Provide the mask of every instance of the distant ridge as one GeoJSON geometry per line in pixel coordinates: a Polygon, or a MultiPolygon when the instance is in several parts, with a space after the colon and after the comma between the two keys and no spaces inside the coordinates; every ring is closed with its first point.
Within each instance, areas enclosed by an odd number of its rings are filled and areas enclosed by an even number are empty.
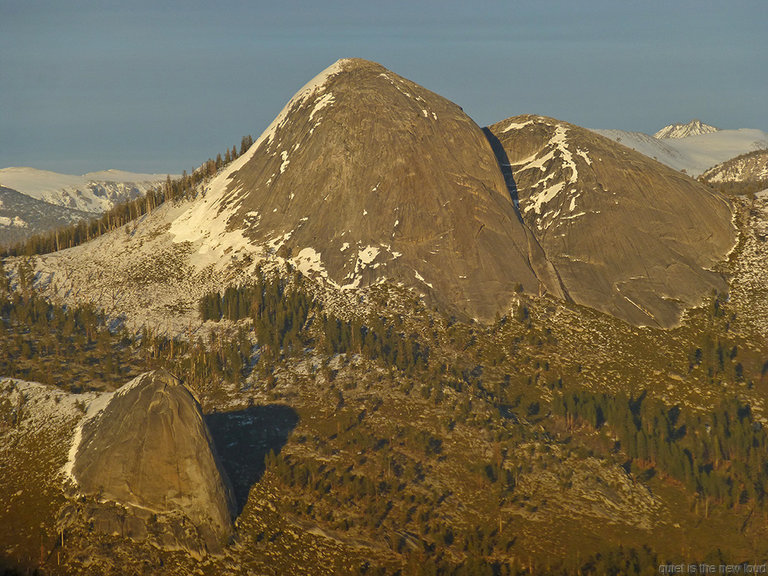
{"type": "Polygon", "coordinates": [[[0,169],[0,185],[17,191],[32,198],[57,206],[92,213],[102,213],[123,202],[142,196],[150,189],[166,180],[167,174],[143,174],[114,170],[88,173],[83,175],[69,175],[27,167],[11,167],[0,169]]]}
{"type": "Polygon", "coordinates": [[[132,173],[118,170],[109,170],[78,175],[70,175],[27,167],[10,167],[0,169],[0,247],[19,242],[38,234],[81,221],[87,221],[121,204],[144,196],[150,190],[166,181],[169,175],[132,173]]]}
{"type": "Polygon", "coordinates": [[[698,119],[694,119],[686,124],[673,124],[665,127],[655,133],[654,137],[658,139],[679,138],[685,138],[691,136],[714,133],[720,130],[713,126],[705,124],[698,119]]]}
{"type": "Polygon", "coordinates": [[[768,181],[768,149],[761,149],[744,154],[712,167],[701,175],[700,180],[709,183],[742,182],[761,182],[768,181]]]}
{"type": "Polygon", "coordinates": [[[768,133],[755,129],[742,128],[737,130],[728,129],[682,137],[658,137],[659,132],[656,137],[644,133],[619,130],[592,130],[677,170],[682,171],[693,177],[697,177],[710,168],[735,157],[757,149],[768,148],[768,133]]]}

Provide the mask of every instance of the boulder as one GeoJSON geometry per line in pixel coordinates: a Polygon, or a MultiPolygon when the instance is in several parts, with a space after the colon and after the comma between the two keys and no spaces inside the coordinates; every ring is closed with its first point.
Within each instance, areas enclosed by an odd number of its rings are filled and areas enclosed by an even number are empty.
{"type": "Polygon", "coordinates": [[[81,491],[141,512],[183,514],[195,527],[209,551],[218,551],[230,538],[235,507],[232,489],[222,468],[199,404],[191,392],[176,378],[165,370],[158,370],[141,375],[112,394],[102,409],[84,422],[75,441],[72,474],[81,491]]]}

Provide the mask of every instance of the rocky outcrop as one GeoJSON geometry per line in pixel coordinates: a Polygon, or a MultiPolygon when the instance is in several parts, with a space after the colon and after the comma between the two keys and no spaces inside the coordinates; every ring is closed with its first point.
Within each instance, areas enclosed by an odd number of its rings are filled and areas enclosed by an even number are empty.
{"type": "Polygon", "coordinates": [[[568,296],[576,302],[616,316],[634,324],[670,327],[677,323],[684,308],[696,304],[713,289],[722,291],[728,288],[725,279],[710,269],[722,260],[736,242],[730,207],[722,195],[680,173],[593,132],[555,119],[536,116],[520,116],[493,125],[489,129],[503,147],[502,165],[507,165],[518,196],[520,212],[556,269],[568,296]]]}
{"type": "Polygon", "coordinates": [[[218,460],[215,449],[198,403],[188,389],[168,372],[160,370],[144,374],[115,392],[98,412],[87,419],[76,434],[71,473],[81,491],[118,504],[129,511],[129,522],[123,516],[118,523],[109,520],[113,515],[102,510],[93,515],[110,530],[119,525],[118,534],[125,529],[127,535],[140,537],[148,531],[141,524],[155,513],[183,518],[181,523],[193,524],[208,550],[218,551],[231,535],[235,507],[231,488],[218,460]]]}

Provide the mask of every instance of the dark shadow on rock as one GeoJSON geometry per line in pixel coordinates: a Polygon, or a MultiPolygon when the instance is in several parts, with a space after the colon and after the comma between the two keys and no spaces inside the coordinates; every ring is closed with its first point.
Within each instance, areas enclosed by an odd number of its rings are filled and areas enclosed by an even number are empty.
{"type": "Polygon", "coordinates": [[[299,418],[295,410],[288,406],[279,404],[262,406],[254,406],[238,411],[207,414],[205,418],[224,470],[229,478],[234,491],[238,517],[244,508],[251,488],[261,477],[265,469],[265,457],[270,450],[279,453],[298,422],[299,418]]]}
{"type": "Polygon", "coordinates": [[[515,208],[515,214],[525,230],[528,242],[529,264],[540,282],[540,293],[542,287],[559,297],[567,301],[573,301],[554,264],[550,261],[537,236],[531,228],[524,220],[519,208],[518,188],[515,181],[511,163],[502,144],[489,128],[485,127],[482,130],[493,151],[505,181],[506,187],[515,208]]]}
{"type": "Polygon", "coordinates": [[[511,167],[510,161],[504,148],[497,137],[493,134],[489,128],[481,128],[493,151],[505,180],[506,186],[512,200],[518,213],[519,218],[519,207],[518,190],[511,167]]]}

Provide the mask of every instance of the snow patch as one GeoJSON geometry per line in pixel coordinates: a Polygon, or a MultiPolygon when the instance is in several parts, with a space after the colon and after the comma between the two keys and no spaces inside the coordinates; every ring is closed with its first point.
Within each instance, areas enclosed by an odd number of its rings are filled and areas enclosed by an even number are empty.
{"type": "Polygon", "coordinates": [[[290,231],[267,242],[267,246],[270,248],[270,253],[274,254],[276,252],[289,240],[293,233],[293,230],[290,231]]]}
{"type": "Polygon", "coordinates": [[[334,103],[335,99],[332,92],[327,92],[329,93],[324,94],[315,100],[315,105],[309,116],[309,121],[312,121],[316,113],[317,113],[326,107],[334,103]]]}
{"type": "Polygon", "coordinates": [[[540,158],[536,158],[535,155],[513,165],[518,166],[522,165],[520,171],[534,169],[538,168],[541,171],[546,171],[547,169],[545,165],[552,159],[554,158],[555,152],[554,150],[549,150],[545,155],[540,158]]]}
{"type": "MultiPolygon", "coordinates": [[[[258,250],[240,230],[227,230],[229,221],[239,208],[245,191],[240,187],[232,184],[237,171],[250,161],[262,142],[272,135],[269,127],[254,144],[244,153],[213,178],[205,188],[203,199],[193,202],[189,208],[171,222],[169,230],[174,243],[189,242],[196,246],[198,255],[211,255],[218,266],[224,266],[234,253],[244,251],[254,252],[258,250]]],[[[202,261],[192,263],[203,265],[202,261]]]]}
{"type": "Polygon", "coordinates": [[[568,182],[574,185],[578,180],[578,172],[571,152],[567,145],[566,137],[568,130],[565,126],[558,124],[555,130],[555,135],[550,139],[549,144],[555,146],[561,152],[563,163],[565,168],[569,168],[571,172],[568,182]]]}
{"type": "Polygon", "coordinates": [[[426,285],[430,288],[433,288],[433,285],[425,280],[424,277],[421,276],[418,271],[414,271],[415,275],[415,278],[420,281],[426,285]]]}
{"type": "Polygon", "coordinates": [[[280,167],[280,172],[282,175],[285,171],[290,162],[290,160],[288,160],[288,152],[284,150],[284,151],[281,152],[282,163],[280,167]]]}
{"type": "Polygon", "coordinates": [[[588,156],[587,152],[582,150],[579,148],[577,148],[576,154],[583,158],[587,164],[591,166],[592,165],[592,161],[590,157],[588,156]]]}
{"type": "Polygon", "coordinates": [[[28,223],[18,216],[12,218],[3,216],[0,216],[0,226],[24,228],[28,227],[28,223]]]}
{"type": "Polygon", "coordinates": [[[510,124],[501,132],[507,132],[513,130],[521,129],[525,127],[534,123],[533,119],[528,121],[521,123],[514,122],[510,122],[510,124]]]}
{"type": "Polygon", "coordinates": [[[358,251],[358,261],[365,265],[370,264],[378,255],[381,250],[377,247],[372,246],[368,246],[363,249],[358,251]]]}
{"type": "Polygon", "coordinates": [[[322,263],[321,257],[321,253],[316,251],[312,247],[308,247],[301,250],[293,260],[297,268],[302,274],[307,275],[311,272],[315,272],[324,278],[329,277],[322,263]]]}
{"type": "Polygon", "coordinates": [[[524,212],[528,213],[532,208],[536,214],[540,214],[542,205],[548,203],[556,197],[558,193],[562,191],[565,186],[565,182],[559,182],[539,193],[531,195],[530,200],[531,202],[525,207],[524,212]]]}

